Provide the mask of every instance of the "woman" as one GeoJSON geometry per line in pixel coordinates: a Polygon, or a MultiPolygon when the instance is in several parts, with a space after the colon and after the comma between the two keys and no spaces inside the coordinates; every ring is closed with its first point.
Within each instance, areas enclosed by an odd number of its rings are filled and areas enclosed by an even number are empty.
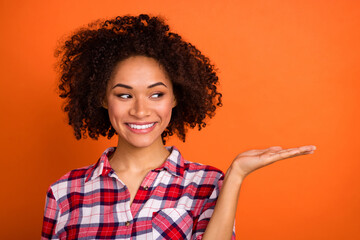
{"type": "Polygon", "coordinates": [[[303,154],[313,153],[315,146],[307,146],[283,150],[279,147],[248,151],[238,155],[232,163],[225,175],[218,169],[185,160],[176,147],[164,147],[165,138],[176,133],[184,142],[187,127],[200,129],[206,126],[205,120],[214,116],[216,108],[222,105],[221,96],[216,87],[218,80],[213,66],[205,56],[191,44],[186,42],[178,35],[169,31],[169,27],[160,18],[142,15],[134,17],[128,16],[115,18],[104,22],[98,21],[77,32],[59,49],[61,78],[59,86],[61,97],[66,99],[65,111],[69,117],[69,123],[73,128],[77,139],[88,136],[96,140],[101,135],[110,138],[115,134],[119,136],[117,147],[106,149],[95,164],[84,168],[72,170],[50,186],[47,195],[42,235],[43,239],[235,239],[233,228],[238,197],[242,180],[252,171],[275,161],[303,154]]]}

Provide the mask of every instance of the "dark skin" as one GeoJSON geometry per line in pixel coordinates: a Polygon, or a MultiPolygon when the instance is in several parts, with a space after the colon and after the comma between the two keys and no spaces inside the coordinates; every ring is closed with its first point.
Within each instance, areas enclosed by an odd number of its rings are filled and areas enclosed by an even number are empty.
{"type": "MultiPolygon", "coordinates": [[[[127,187],[130,195],[131,204],[143,180],[151,169],[158,167],[165,161],[169,154],[162,141],[161,134],[170,122],[172,109],[177,103],[172,88],[172,84],[164,71],[155,60],[147,57],[137,56],[125,60],[119,64],[108,86],[104,107],[108,109],[110,119],[119,136],[117,149],[111,157],[110,164],[117,174],[127,187]]],[[[250,150],[239,154],[232,162],[225,175],[223,183],[213,214],[202,239],[208,240],[231,239],[233,226],[241,185],[246,176],[258,169],[280,160],[313,153],[317,147],[310,145],[293,148],[285,149],[278,146],[262,149],[250,150]]]]}
{"type": "Polygon", "coordinates": [[[245,177],[254,171],[258,169],[278,161],[290,158],[313,153],[316,149],[316,147],[312,145],[286,149],[282,149],[282,147],[276,146],[265,149],[250,150],[239,154],[233,161],[226,173],[222,188],[212,216],[203,237],[204,240],[231,239],[233,226],[241,185],[245,177]]]}
{"type": "Polygon", "coordinates": [[[158,167],[168,158],[169,152],[165,147],[161,138],[161,134],[169,123],[171,116],[172,109],[176,106],[176,101],[172,88],[172,84],[165,72],[154,59],[142,56],[135,56],[127,59],[119,63],[116,68],[112,77],[108,83],[106,97],[103,104],[108,111],[112,125],[116,130],[118,134],[118,146],[109,161],[111,166],[114,170],[119,178],[126,186],[130,194],[130,206],[133,201],[140,186],[149,171],[158,167]]]}

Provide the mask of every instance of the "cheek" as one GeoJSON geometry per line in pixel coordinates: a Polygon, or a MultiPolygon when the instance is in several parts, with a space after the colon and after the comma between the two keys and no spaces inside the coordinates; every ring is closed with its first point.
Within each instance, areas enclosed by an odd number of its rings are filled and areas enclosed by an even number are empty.
{"type": "Polygon", "coordinates": [[[108,114],[110,121],[112,125],[116,130],[117,126],[117,122],[122,118],[123,114],[124,113],[120,110],[123,109],[119,107],[114,105],[109,104],[108,109],[108,114]]]}
{"type": "Polygon", "coordinates": [[[109,105],[108,108],[108,113],[110,118],[112,118],[112,117],[117,115],[117,111],[115,107],[111,105],[109,105]]]}
{"type": "Polygon", "coordinates": [[[172,112],[173,105],[172,107],[173,104],[171,103],[167,103],[163,105],[159,108],[158,109],[163,119],[163,121],[167,123],[167,125],[170,121],[172,112]]]}

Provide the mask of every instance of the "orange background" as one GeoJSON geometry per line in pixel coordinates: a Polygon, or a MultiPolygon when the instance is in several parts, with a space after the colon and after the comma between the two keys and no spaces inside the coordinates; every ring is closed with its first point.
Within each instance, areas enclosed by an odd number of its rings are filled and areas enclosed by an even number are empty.
{"type": "Polygon", "coordinates": [[[255,239],[360,239],[359,143],[360,15],[360,3],[354,0],[288,1],[273,0],[217,1],[202,0],[176,1],[165,0],[133,1],[47,1],[8,1],[0,0],[1,36],[0,41],[1,154],[1,239],[39,239],[40,235],[45,196],[48,186],[69,170],[94,163],[106,147],[116,145],[116,139],[109,141],[105,139],[76,141],[61,108],[61,102],[56,93],[56,78],[53,53],[58,40],[75,29],[93,20],[127,14],[149,13],[164,16],[173,30],[195,45],[206,55],[210,57],[219,70],[224,101],[224,105],[203,131],[190,130],[185,145],[175,138],[168,142],[177,146],[188,160],[215,166],[225,171],[235,156],[240,152],[254,148],[264,148],[274,145],[286,147],[314,144],[319,148],[313,155],[299,157],[280,162],[254,172],[243,183],[239,201],[236,222],[237,238],[246,240],[255,239]]]}

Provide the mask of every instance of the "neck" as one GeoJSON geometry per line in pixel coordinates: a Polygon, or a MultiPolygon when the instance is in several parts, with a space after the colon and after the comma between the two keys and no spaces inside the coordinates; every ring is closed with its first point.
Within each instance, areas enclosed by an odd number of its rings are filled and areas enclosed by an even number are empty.
{"type": "Polygon", "coordinates": [[[162,142],[162,138],[160,138],[150,146],[144,147],[136,147],[131,145],[124,141],[118,140],[118,144],[116,149],[110,158],[110,164],[113,169],[117,172],[124,171],[138,172],[156,168],[160,166],[166,159],[169,155],[169,151],[165,147],[162,142]]]}

